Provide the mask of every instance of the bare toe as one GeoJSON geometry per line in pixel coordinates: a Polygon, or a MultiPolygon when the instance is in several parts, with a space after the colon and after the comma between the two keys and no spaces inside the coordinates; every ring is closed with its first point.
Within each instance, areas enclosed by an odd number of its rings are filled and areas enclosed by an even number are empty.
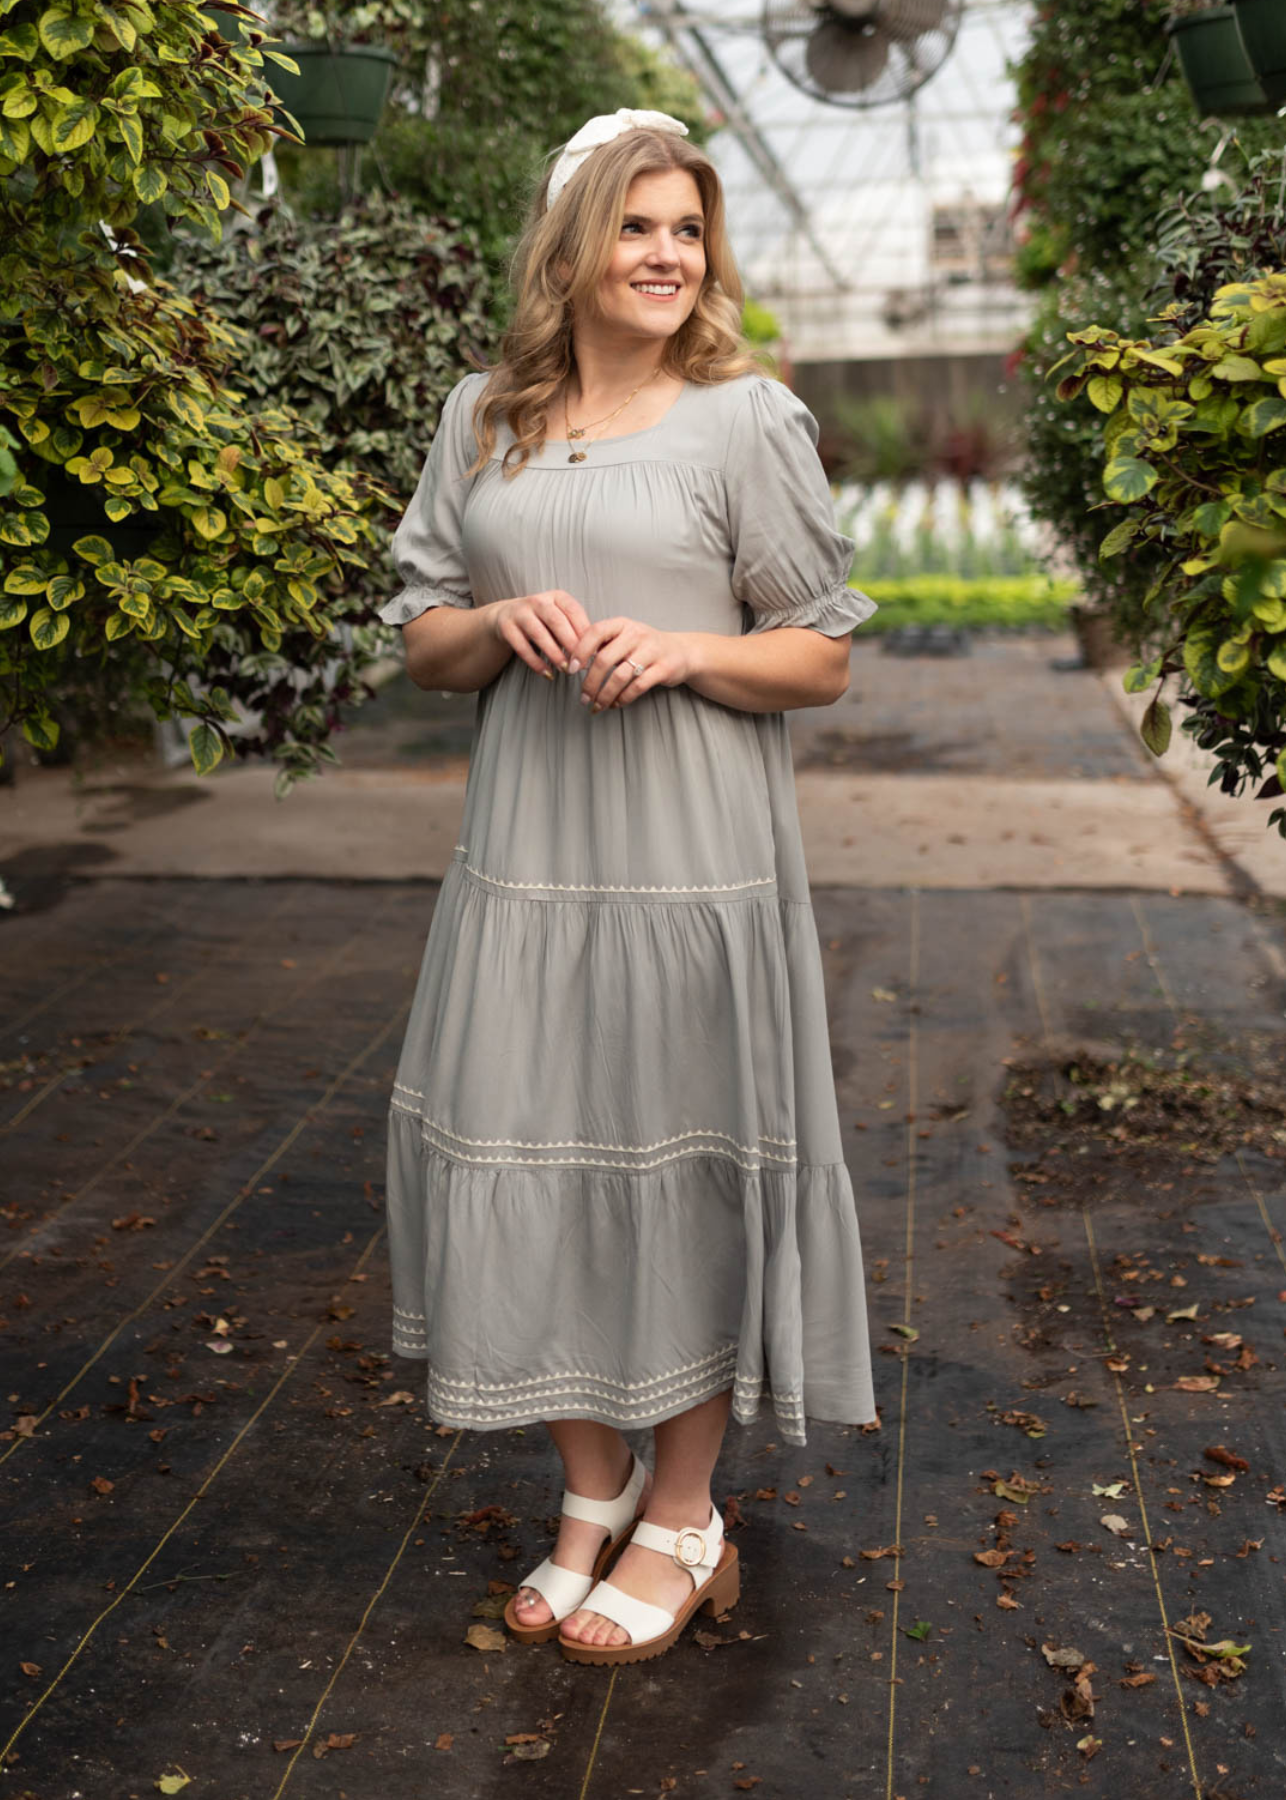
{"type": "Polygon", "coordinates": [[[521,1624],[525,1626],[537,1626],[546,1624],[552,1620],[552,1611],[545,1599],[535,1589],[521,1588],[515,1604],[515,1609],[521,1624]]]}

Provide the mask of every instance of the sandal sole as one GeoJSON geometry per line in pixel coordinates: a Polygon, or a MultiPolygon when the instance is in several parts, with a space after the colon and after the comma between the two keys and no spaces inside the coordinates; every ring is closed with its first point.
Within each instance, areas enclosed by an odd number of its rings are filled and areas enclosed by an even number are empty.
{"type": "Polygon", "coordinates": [[[646,1661],[660,1655],[673,1646],[695,1613],[701,1611],[713,1616],[732,1610],[740,1599],[740,1574],[737,1549],[727,1542],[717,1568],[702,1586],[695,1589],[669,1629],[656,1637],[638,1644],[610,1645],[586,1645],[559,1634],[558,1641],[565,1659],[577,1663],[597,1665],[618,1665],[646,1661]]]}

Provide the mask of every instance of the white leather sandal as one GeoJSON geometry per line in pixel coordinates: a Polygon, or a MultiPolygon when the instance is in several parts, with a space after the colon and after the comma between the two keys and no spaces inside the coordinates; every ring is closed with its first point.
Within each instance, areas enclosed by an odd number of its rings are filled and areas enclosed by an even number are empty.
{"type": "Polygon", "coordinates": [[[740,1582],[737,1550],[725,1541],[722,1518],[712,1504],[710,1523],[703,1528],[685,1527],[675,1533],[640,1518],[630,1536],[630,1541],[669,1555],[692,1576],[695,1588],[677,1615],[636,1598],[600,1579],[580,1604],[584,1609],[600,1613],[625,1629],[632,1640],[624,1644],[588,1645],[558,1633],[564,1657],[571,1661],[595,1664],[625,1664],[651,1659],[671,1647],[698,1608],[713,1616],[731,1609],[739,1600],[740,1582]]]}
{"type": "Polygon", "coordinates": [[[554,1616],[541,1624],[522,1624],[517,1609],[518,1592],[510,1597],[502,1618],[513,1637],[523,1643],[542,1643],[557,1635],[561,1621],[578,1610],[613,1555],[624,1543],[636,1519],[639,1500],[648,1472],[645,1464],[634,1454],[631,1473],[623,1492],[615,1500],[599,1501],[564,1490],[561,1509],[564,1515],[604,1526],[609,1533],[589,1574],[581,1574],[557,1564],[548,1556],[518,1587],[536,1589],[547,1602],[554,1616]]]}

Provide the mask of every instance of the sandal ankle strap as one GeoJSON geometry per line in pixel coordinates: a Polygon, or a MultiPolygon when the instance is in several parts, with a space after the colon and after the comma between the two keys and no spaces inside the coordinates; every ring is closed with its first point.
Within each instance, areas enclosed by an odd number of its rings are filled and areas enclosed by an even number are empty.
{"type": "Polygon", "coordinates": [[[561,1511],[566,1516],[587,1521],[608,1529],[614,1537],[619,1536],[635,1517],[639,1498],[647,1475],[647,1468],[635,1453],[630,1475],[623,1493],[613,1500],[597,1500],[575,1494],[569,1489],[564,1490],[561,1511]]]}
{"type": "Polygon", "coordinates": [[[690,1573],[696,1585],[700,1585],[717,1567],[723,1551],[724,1535],[722,1520],[717,1509],[712,1506],[711,1521],[703,1528],[689,1526],[673,1531],[641,1519],[634,1528],[630,1541],[671,1556],[676,1563],[690,1573]]]}

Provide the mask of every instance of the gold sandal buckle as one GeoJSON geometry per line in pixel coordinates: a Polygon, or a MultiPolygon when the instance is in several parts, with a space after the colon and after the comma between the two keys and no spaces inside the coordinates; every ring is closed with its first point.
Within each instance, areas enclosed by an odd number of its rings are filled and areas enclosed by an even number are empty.
{"type": "Polygon", "coordinates": [[[689,1569],[707,1561],[707,1548],[704,1536],[698,1529],[689,1527],[676,1532],[673,1556],[675,1560],[682,1566],[689,1569]]]}

